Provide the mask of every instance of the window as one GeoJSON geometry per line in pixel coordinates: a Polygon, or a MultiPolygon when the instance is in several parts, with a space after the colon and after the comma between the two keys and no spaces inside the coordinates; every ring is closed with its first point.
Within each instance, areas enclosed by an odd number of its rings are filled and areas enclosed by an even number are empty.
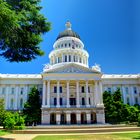
{"type": "Polygon", "coordinates": [[[69,48],[71,46],[70,42],[69,44],[69,48]]]}
{"type": "Polygon", "coordinates": [[[81,64],[81,58],[80,56],[80,61],[79,61],[81,64]]]}
{"type": "Polygon", "coordinates": [[[5,94],[5,87],[3,87],[2,90],[2,94],[5,94]]]}
{"type": "Polygon", "coordinates": [[[21,90],[20,94],[22,95],[24,91],[24,88],[21,88],[21,90]]]}
{"type": "Polygon", "coordinates": [[[10,104],[10,108],[13,109],[14,105],[14,101],[15,100],[11,99],[10,104]]]}
{"type": "Polygon", "coordinates": [[[129,97],[127,97],[127,103],[129,106],[130,102],[129,97]]]}
{"type": "Polygon", "coordinates": [[[126,94],[129,94],[129,91],[127,86],[125,89],[126,94]]]}
{"type": "Polygon", "coordinates": [[[67,55],[65,55],[65,62],[67,62],[67,55]]]}
{"type": "Polygon", "coordinates": [[[62,93],[62,86],[60,86],[60,93],[62,93]]]}
{"type": "Polygon", "coordinates": [[[57,100],[58,99],[54,98],[54,103],[55,107],[57,104],[57,100]]]}
{"type": "Polygon", "coordinates": [[[71,62],[71,55],[69,55],[69,62],[71,62]]]}
{"type": "Polygon", "coordinates": [[[75,55],[73,56],[74,62],[76,62],[76,58],[75,55]]]}
{"type": "Polygon", "coordinates": [[[63,47],[63,44],[61,44],[61,47],[63,47]]]}
{"type": "Polygon", "coordinates": [[[135,104],[138,104],[138,99],[139,98],[135,97],[135,104]]]}
{"type": "Polygon", "coordinates": [[[40,95],[42,95],[42,88],[40,88],[39,91],[40,95]]]}
{"type": "Polygon", "coordinates": [[[133,90],[136,95],[137,93],[137,88],[135,87],[133,87],[133,90]]]}
{"type": "Polygon", "coordinates": [[[54,93],[57,93],[57,88],[58,87],[54,86],[54,93]]]}
{"type": "Polygon", "coordinates": [[[60,105],[63,105],[63,100],[64,99],[60,98],[60,105]]]}
{"type": "Polygon", "coordinates": [[[58,57],[58,63],[60,63],[60,57],[58,57]]]}
{"type": "Polygon", "coordinates": [[[82,98],[82,105],[85,105],[85,98],[82,98]]]}
{"type": "Polygon", "coordinates": [[[90,97],[89,99],[89,106],[91,104],[90,97]]]}
{"type": "Polygon", "coordinates": [[[21,97],[20,102],[20,108],[23,108],[23,99],[21,97]]]}
{"type": "Polygon", "coordinates": [[[11,94],[14,94],[14,88],[11,88],[11,94]]]}
{"type": "Polygon", "coordinates": [[[67,47],[67,44],[65,44],[65,47],[67,47]]]}
{"type": "Polygon", "coordinates": [[[108,87],[108,92],[111,93],[111,89],[112,88],[108,87]]]}
{"type": "Polygon", "coordinates": [[[88,85],[88,93],[90,93],[90,87],[88,85]]]}
{"type": "Polygon", "coordinates": [[[85,89],[83,85],[81,91],[83,93],[85,93],[85,89]]]}

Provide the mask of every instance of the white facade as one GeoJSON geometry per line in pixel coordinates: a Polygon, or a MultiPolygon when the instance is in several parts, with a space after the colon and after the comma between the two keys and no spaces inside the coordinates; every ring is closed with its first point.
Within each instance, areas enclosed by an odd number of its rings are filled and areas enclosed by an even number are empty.
{"type": "Polygon", "coordinates": [[[140,75],[110,75],[102,74],[100,67],[96,65],[89,69],[88,60],[88,52],[84,49],[84,45],[80,38],[78,34],[71,30],[71,26],[70,22],[67,22],[65,31],[59,34],[59,35],[53,46],[54,50],[49,55],[50,60],[50,64],[45,65],[42,74],[4,74],[0,74],[0,98],[3,98],[5,101],[5,108],[8,110],[19,110],[23,109],[23,105],[26,101],[28,97],[28,94],[32,86],[37,86],[40,92],[42,100],[42,124],[80,124],[89,123],[87,124],[96,123],[105,123],[104,111],[104,107],[103,103],[102,94],[105,90],[113,92],[119,87],[121,89],[123,101],[131,105],[140,104],[140,75]]]}

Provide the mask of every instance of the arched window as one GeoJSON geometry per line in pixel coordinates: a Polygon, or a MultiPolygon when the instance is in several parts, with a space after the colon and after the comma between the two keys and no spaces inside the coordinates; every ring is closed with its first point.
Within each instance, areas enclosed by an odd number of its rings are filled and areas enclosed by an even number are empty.
{"type": "Polygon", "coordinates": [[[20,108],[23,108],[23,99],[21,97],[20,102],[20,108]]]}
{"type": "Polygon", "coordinates": [[[10,102],[10,108],[13,109],[14,105],[14,99],[12,98],[10,102]]]}

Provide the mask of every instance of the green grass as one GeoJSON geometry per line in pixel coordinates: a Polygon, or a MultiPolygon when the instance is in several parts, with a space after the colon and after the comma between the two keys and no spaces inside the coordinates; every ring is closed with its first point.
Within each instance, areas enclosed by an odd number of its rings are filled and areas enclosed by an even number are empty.
{"type": "Polygon", "coordinates": [[[140,132],[133,132],[131,133],[126,133],[110,134],[100,134],[84,135],[64,135],[66,136],[62,135],[64,136],[60,135],[54,135],[54,137],[52,133],[52,136],[48,136],[46,134],[46,136],[44,135],[35,137],[33,140],[140,140],[140,132]]]}
{"type": "Polygon", "coordinates": [[[4,130],[0,130],[0,136],[1,136],[11,133],[4,130]]]}

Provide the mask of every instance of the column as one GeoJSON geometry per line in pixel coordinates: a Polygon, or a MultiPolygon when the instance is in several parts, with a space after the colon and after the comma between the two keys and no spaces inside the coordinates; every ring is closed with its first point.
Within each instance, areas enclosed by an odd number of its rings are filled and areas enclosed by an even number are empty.
{"type": "Polygon", "coordinates": [[[53,64],[55,64],[55,56],[53,56],[53,64]]]}
{"type": "Polygon", "coordinates": [[[43,81],[43,91],[42,102],[42,106],[45,106],[46,96],[46,83],[47,82],[43,81]]]}
{"type": "Polygon", "coordinates": [[[79,111],[76,115],[76,118],[77,124],[81,124],[81,113],[79,111]]]}
{"type": "Polygon", "coordinates": [[[50,105],[50,81],[48,81],[47,84],[47,106],[49,109],[50,105]]]}
{"type": "Polygon", "coordinates": [[[78,109],[80,107],[79,96],[79,81],[76,81],[76,105],[78,109]]]}
{"type": "Polygon", "coordinates": [[[9,103],[8,105],[9,101],[9,97],[8,99],[9,92],[9,88],[11,87],[7,86],[6,89],[6,98],[5,103],[6,109],[9,109],[9,103]]]}
{"type": "Polygon", "coordinates": [[[87,124],[91,124],[91,115],[92,114],[88,113],[86,115],[87,120],[87,124]]]}
{"type": "Polygon", "coordinates": [[[64,54],[62,54],[62,62],[64,62],[64,54]]]}
{"type": "Polygon", "coordinates": [[[69,55],[67,53],[67,62],[69,62],[69,55]]]}
{"type": "Polygon", "coordinates": [[[70,106],[69,101],[69,81],[67,81],[67,108],[71,107],[70,106]]]}
{"type": "Polygon", "coordinates": [[[87,107],[91,106],[89,104],[89,99],[88,86],[88,81],[86,81],[86,107],[87,107]]]}
{"type": "Polygon", "coordinates": [[[100,80],[99,85],[99,101],[100,105],[103,105],[103,93],[102,86],[102,82],[100,80]]]}
{"type": "Polygon", "coordinates": [[[71,119],[70,114],[68,111],[66,114],[66,120],[67,124],[70,124],[71,123],[71,119]]]}
{"type": "Polygon", "coordinates": [[[61,115],[60,114],[56,114],[56,121],[57,125],[60,125],[61,117],[61,115]]]}
{"type": "Polygon", "coordinates": [[[61,82],[57,81],[57,108],[61,107],[60,106],[60,95],[59,91],[60,83],[61,82]]]}
{"type": "Polygon", "coordinates": [[[131,101],[131,105],[134,105],[135,103],[134,97],[134,93],[133,86],[131,86],[130,89],[130,93],[131,99],[130,97],[131,101]]]}
{"type": "Polygon", "coordinates": [[[15,103],[14,110],[17,110],[18,108],[18,97],[19,87],[17,85],[15,88],[15,103]]]}
{"type": "Polygon", "coordinates": [[[25,103],[27,101],[28,97],[28,90],[29,86],[27,85],[26,84],[25,91],[25,103]]]}
{"type": "Polygon", "coordinates": [[[98,87],[97,82],[96,80],[95,83],[94,90],[95,102],[96,107],[99,101],[98,100],[99,96],[98,98],[98,92],[97,94],[98,90],[97,92],[97,85],[98,87]]]}
{"type": "Polygon", "coordinates": [[[123,85],[122,88],[123,100],[124,104],[127,104],[126,100],[126,96],[125,87],[123,85]]]}
{"type": "Polygon", "coordinates": [[[71,55],[71,62],[74,62],[74,57],[73,59],[74,55],[71,55]]]}

